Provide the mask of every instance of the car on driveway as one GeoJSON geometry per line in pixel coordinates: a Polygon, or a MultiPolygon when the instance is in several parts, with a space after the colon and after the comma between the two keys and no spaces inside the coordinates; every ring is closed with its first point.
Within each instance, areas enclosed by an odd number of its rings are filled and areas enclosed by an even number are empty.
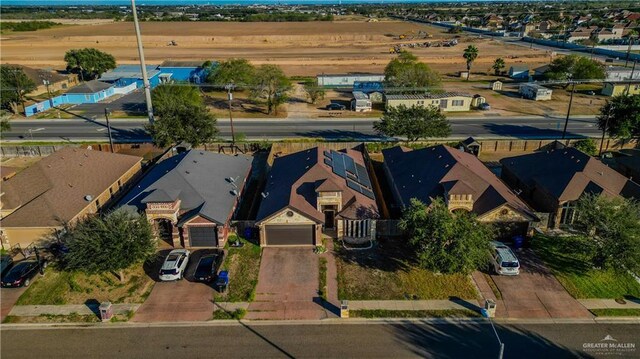
{"type": "Polygon", "coordinates": [[[173,281],[182,279],[186,270],[190,255],[190,251],[183,249],[175,249],[170,252],[165,259],[160,270],[159,277],[161,281],[173,281]]]}
{"type": "Polygon", "coordinates": [[[196,281],[208,283],[212,282],[216,277],[217,271],[222,261],[223,254],[219,253],[212,253],[204,255],[200,258],[195,271],[194,276],[194,280],[196,281]]]}
{"type": "Polygon", "coordinates": [[[41,271],[43,271],[47,264],[46,260],[27,259],[14,263],[13,265],[3,276],[0,282],[0,285],[5,288],[28,287],[31,283],[34,277],[41,271]]]}
{"type": "Polygon", "coordinates": [[[13,258],[9,255],[1,255],[0,260],[0,275],[4,274],[5,272],[9,270],[13,263],[13,258]]]}
{"type": "Polygon", "coordinates": [[[485,102],[486,103],[483,103],[478,106],[480,110],[490,110],[491,108],[490,104],[485,102]]]}
{"type": "Polygon", "coordinates": [[[327,111],[328,110],[346,110],[346,106],[342,104],[336,103],[331,103],[326,106],[327,111]]]}
{"type": "Polygon", "coordinates": [[[518,275],[520,266],[517,258],[511,249],[503,243],[495,241],[491,241],[491,254],[490,256],[491,264],[495,273],[502,275],[518,275]]]}

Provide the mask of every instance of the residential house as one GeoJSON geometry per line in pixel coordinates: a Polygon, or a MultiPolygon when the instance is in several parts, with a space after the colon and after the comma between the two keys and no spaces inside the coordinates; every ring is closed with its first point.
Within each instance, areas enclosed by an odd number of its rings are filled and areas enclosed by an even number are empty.
{"type": "Polygon", "coordinates": [[[383,82],[385,77],[384,74],[366,73],[355,73],[339,74],[323,74],[317,75],[317,82],[318,86],[335,87],[353,87],[356,82],[383,82]]]}
{"type": "Polygon", "coordinates": [[[505,158],[500,161],[502,166],[501,178],[536,210],[540,212],[551,213],[549,226],[555,228],[572,223],[575,218],[575,205],[577,200],[586,193],[640,199],[640,185],[628,179],[595,158],[583,153],[576,149],[568,148],[557,148],[520,156],[505,158]]]}
{"type": "Polygon", "coordinates": [[[78,84],[78,77],[76,74],[66,73],[62,73],[55,71],[51,71],[43,69],[38,69],[22,65],[7,64],[6,67],[16,67],[22,69],[26,76],[33,81],[36,86],[35,90],[30,93],[35,94],[45,94],[49,91],[52,92],[63,91],[78,84]],[[48,82],[48,87],[45,82],[48,82]]]}
{"type": "Polygon", "coordinates": [[[56,232],[66,225],[74,222],[107,206],[122,193],[141,170],[142,158],[133,156],[103,152],[73,147],[65,147],[21,171],[2,183],[0,222],[2,245],[5,249],[18,244],[24,247],[32,243],[50,240],[56,232]]]}
{"type": "Polygon", "coordinates": [[[230,231],[230,222],[242,197],[246,180],[251,168],[252,159],[248,156],[240,155],[234,156],[205,151],[189,150],[159,162],[144,177],[119,203],[119,207],[129,210],[144,212],[149,220],[153,223],[159,237],[175,247],[224,247],[230,231]]]}
{"type": "Polygon", "coordinates": [[[592,33],[592,38],[598,42],[599,43],[621,38],[621,35],[614,33],[611,29],[601,28],[592,33]]]}
{"type": "Polygon", "coordinates": [[[465,93],[447,92],[448,93],[434,94],[430,93],[424,94],[391,95],[387,93],[386,97],[386,108],[391,108],[403,105],[407,107],[416,106],[420,106],[424,107],[431,106],[439,107],[444,112],[449,112],[470,111],[473,96],[465,93]]]}
{"type": "Polygon", "coordinates": [[[580,27],[576,29],[573,31],[569,32],[569,35],[567,39],[567,42],[572,43],[587,40],[591,38],[593,34],[598,28],[597,26],[591,26],[587,27],[580,27]]]}
{"type": "Polygon", "coordinates": [[[510,67],[508,73],[509,77],[513,79],[524,80],[528,80],[529,76],[529,70],[528,66],[515,66],[515,65],[510,67]]]}
{"type": "Polygon", "coordinates": [[[616,152],[610,152],[603,154],[602,162],[611,167],[629,179],[636,181],[640,180],[640,149],[622,149],[616,152]]]}
{"type": "Polygon", "coordinates": [[[383,150],[385,174],[394,199],[394,208],[397,210],[409,207],[411,199],[415,198],[428,205],[436,198],[442,198],[451,211],[464,211],[476,214],[479,221],[494,223],[505,230],[504,235],[508,236],[527,233],[530,222],[537,220],[532,210],[521,200],[473,154],[442,145],[413,150],[399,146],[383,150]]]}
{"type": "Polygon", "coordinates": [[[634,81],[606,82],[603,85],[601,93],[606,96],[616,96],[624,94],[629,94],[631,95],[640,94],[640,80],[636,80],[634,81]]]}
{"type": "Polygon", "coordinates": [[[372,102],[367,94],[361,91],[353,91],[352,94],[353,98],[351,101],[351,110],[358,112],[368,112],[372,110],[372,102]]]}
{"type": "Polygon", "coordinates": [[[547,71],[549,71],[550,67],[549,63],[545,65],[541,66],[534,69],[534,78],[539,79],[544,78],[547,71]]]}
{"type": "Polygon", "coordinates": [[[93,80],[84,82],[70,89],[63,94],[38,103],[25,104],[25,115],[28,117],[51,108],[65,104],[74,104],[97,103],[106,99],[116,93],[116,88],[114,84],[104,82],[97,80],[93,80]]]}
{"type": "Polygon", "coordinates": [[[640,69],[635,71],[631,68],[620,66],[607,66],[605,70],[605,81],[614,81],[635,80],[640,80],[640,69]]]}
{"type": "Polygon", "coordinates": [[[379,213],[372,182],[369,175],[370,165],[362,151],[356,148],[337,151],[317,147],[305,150],[276,158],[267,179],[262,202],[258,211],[256,224],[260,230],[260,246],[320,245],[323,235],[351,241],[371,240],[376,238],[375,226],[379,213]]]}
{"type": "Polygon", "coordinates": [[[543,101],[552,99],[552,90],[550,89],[534,83],[528,83],[519,85],[519,92],[524,98],[531,99],[537,101],[543,101]]]}

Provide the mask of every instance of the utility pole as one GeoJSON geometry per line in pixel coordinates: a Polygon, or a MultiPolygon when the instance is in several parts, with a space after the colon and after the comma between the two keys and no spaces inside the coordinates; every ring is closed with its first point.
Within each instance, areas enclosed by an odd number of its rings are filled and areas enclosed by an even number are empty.
{"type": "Polygon", "coordinates": [[[54,106],[49,86],[50,82],[48,79],[44,79],[43,77],[43,80],[42,80],[46,87],[47,92],[49,99],[50,107],[53,108],[54,106]]]}
{"type": "Polygon", "coordinates": [[[232,114],[232,104],[233,96],[232,91],[235,87],[236,86],[232,83],[228,83],[230,84],[225,85],[225,89],[227,89],[228,93],[228,99],[229,115],[231,131],[232,139],[232,148],[235,149],[235,136],[233,123],[232,114]]]}
{"type": "Polygon", "coordinates": [[[628,64],[630,57],[630,52],[634,41],[634,37],[635,36],[631,35],[629,37],[629,43],[627,52],[626,56],[625,65],[626,68],[628,65],[628,64]]]}
{"type": "Polygon", "coordinates": [[[634,61],[631,73],[629,80],[629,84],[628,82],[625,89],[625,95],[629,95],[629,93],[632,80],[633,81],[635,73],[636,63],[637,65],[637,60],[634,60],[634,61]]]}
{"type": "Polygon", "coordinates": [[[109,108],[105,106],[105,110],[104,110],[107,128],[110,146],[110,149],[111,153],[114,153],[114,151],[112,135],[109,119],[109,108]]]}
{"type": "Polygon", "coordinates": [[[574,81],[572,84],[571,96],[570,94],[570,100],[567,113],[563,131],[562,135],[562,139],[565,139],[567,130],[568,123],[570,115],[572,104],[573,96],[575,91],[575,87],[576,83],[574,81]]]}
{"type": "Polygon", "coordinates": [[[142,75],[146,101],[146,102],[149,121],[152,125],[154,121],[153,108],[151,98],[150,85],[147,74],[143,48],[139,25],[135,3],[135,0],[131,0],[134,24],[136,35],[142,75]]]}
{"type": "Polygon", "coordinates": [[[604,127],[602,130],[602,134],[600,147],[599,152],[599,156],[602,156],[604,142],[606,133],[608,126],[609,120],[611,116],[612,104],[610,104],[609,107],[606,118],[604,127]]]}

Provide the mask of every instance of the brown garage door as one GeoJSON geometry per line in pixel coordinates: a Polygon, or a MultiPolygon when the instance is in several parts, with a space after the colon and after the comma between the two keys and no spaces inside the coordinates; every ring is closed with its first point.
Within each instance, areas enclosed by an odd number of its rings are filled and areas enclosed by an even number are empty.
{"type": "Polygon", "coordinates": [[[268,225],[265,230],[266,234],[266,241],[267,245],[313,245],[314,241],[315,233],[313,225],[268,225]]]}

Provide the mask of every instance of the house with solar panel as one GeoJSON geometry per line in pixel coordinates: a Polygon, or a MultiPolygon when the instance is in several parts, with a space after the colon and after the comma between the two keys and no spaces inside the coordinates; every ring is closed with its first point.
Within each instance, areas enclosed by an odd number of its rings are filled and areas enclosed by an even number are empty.
{"type": "Polygon", "coordinates": [[[262,195],[263,199],[258,212],[256,224],[260,231],[260,246],[312,246],[321,244],[322,237],[326,236],[354,242],[375,239],[376,223],[379,213],[369,170],[370,166],[360,147],[337,151],[319,147],[309,149],[283,156],[275,159],[267,179],[267,184],[262,195]]]}
{"type": "Polygon", "coordinates": [[[421,149],[413,150],[400,146],[383,150],[385,174],[395,202],[391,205],[392,212],[398,212],[410,205],[411,199],[417,199],[428,205],[436,198],[442,198],[452,212],[464,211],[474,213],[479,221],[491,223],[498,229],[500,237],[506,238],[527,233],[531,222],[538,221],[535,213],[488,168],[475,155],[444,145],[439,145],[421,149]]]}

